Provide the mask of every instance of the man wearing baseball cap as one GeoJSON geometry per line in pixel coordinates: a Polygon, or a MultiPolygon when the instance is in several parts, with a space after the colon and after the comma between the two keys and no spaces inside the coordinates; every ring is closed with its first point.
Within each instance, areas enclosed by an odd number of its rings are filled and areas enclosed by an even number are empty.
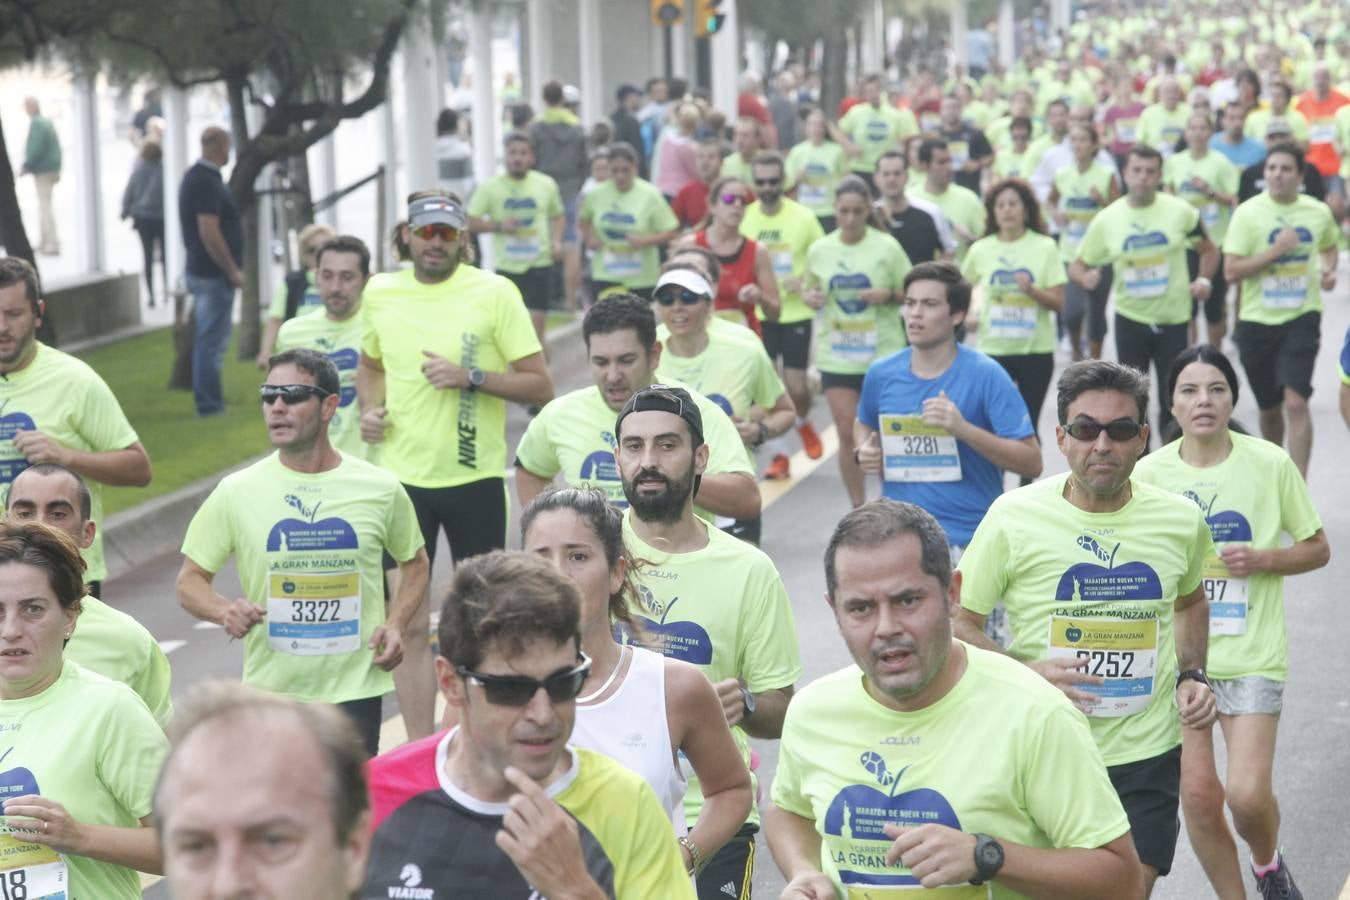
{"type": "MultiPolygon", "coordinates": [[[[714,422],[682,387],[654,383],[636,392],[625,403],[613,427],[617,442],[614,454],[629,507],[624,517],[624,542],[633,557],[638,596],[632,611],[646,647],[701,667],[717,691],[733,736],[748,763],[748,736],[777,741],[795,682],[802,673],[794,620],[786,589],[772,561],[760,550],[730,536],[695,516],[693,507],[710,454],[702,432],[714,422]]],[[[748,896],[753,873],[755,834],[759,829],[759,812],[753,808],[746,824],[698,871],[696,883],[700,900],[748,896]]],[[[685,816],[691,824],[696,821],[704,801],[697,779],[691,776],[685,796],[685,816]]]]}
{"type": "MultiPolygon", "coordinates": [[[[653,291],[661,324],[656,333],[664,348],[655,374],[659,380],[676,379],[711,399],[734,424],[752,467],[756,451],[769,439],[785,434],[795,423],[796,411],[759,337],[748,328],[712,314],[716,286],[689,262],[671,259],[653,291]]],[[[749,519],[719,519],[716,524],[733,535],[756,545],[760,543],[761,519],[757,516],[749,519]]]]}
{"type": "MultiPolygon", "coordinates": [[[[1241,204],[1267,190],[1265,175],[1266,160],[1263,156],[1262,160],[1243,169],[1239,185],[1238,199],[1241,204]]],[[[1267,155],[1275,146],[1293,141],[1292,128],[1285,119],[1271,118],[1265,130],[1265,144],[1267,155]]],[[[1299,192],[1320,201],[1326,201],[1326,189],[1325,182],[1316,166],[1305,166],[1302,175],[1302,182],[1299,192]]]]}
{"type": "MultiPolygon", "coordinates": [[[[363,295],[362,313],[365,329],[357,377],[362,439],[382,446],[380,463],[400,479],[412,500],[430,556],[434,557],[439,530],[444,529],[455,561],[504,547],[506,534],[505,469],[506,464],[505,401],[541,406],[553,398],[553,386],[535,331],[518,289],[508,279],[462,263],[468,242],[467,215],[459,196],[435,189],[411,194],[402,238],[410,250],[413,268],[372,276],[363,295]]],[[[400,703],[411,740],[433,733],[435,681],[428,639],[428,604],[425,598],[408,627],[404,661],[395,677],[400,703]]]]}

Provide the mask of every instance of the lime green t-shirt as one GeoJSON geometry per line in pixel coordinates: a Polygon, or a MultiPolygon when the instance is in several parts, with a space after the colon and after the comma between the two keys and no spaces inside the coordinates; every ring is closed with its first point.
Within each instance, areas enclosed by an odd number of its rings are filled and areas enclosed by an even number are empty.
{"type": "Polygon", "coordinates": [[[1056,337],[1049,310],[1019,288],[1015,276],[1020,273],[1027,274],[1036,288],[1047,289],[1063,285],[1067,280],[1056,242],[1048,236],[1029,230],[1014,242],[1004,242],[996,235],[987,236],[974,243],[961,266],[962,275],[980,291],[979,349],[992,356],[1003,356],[1054,353],[1056,337]]]}
{"type": "MultiPolygon", "coordinates": [[[[1287,453],[1279,445],[1231,431],[1232,451],[1221,464],[1204,468],[1192,467],[1179,457],[1184,437],[1142,458],[1134,471],[1136,479],[1178,493],[1195,502],[1204,515],[1216,548],[1229,544],[1249,546],[1259,550],[1280,548],[1285,533],[1296,542],[1308,539],[1322,527],[1306,483],[1287,453]]],[[[1210,604],[1210,637],[1206,671],[1212,678],[1227,679],[1256,675],[1283,682],[1288,673],[1288,644],[1285,626],[1283,576],[1263,571],[1244,578],[1234,578],[1217,555],[1206,562],[1205,585],[1210,604]]]]}
{"type": "MultiPolygon", "coordinates": [[[[704,522],[709,544],[696,552],[673,554],[647,544],[636,535],[629,511],[624,514],[624,540],[633,558],[638,597],[632,611],[641,633],[637,638],[649,649],[698,666],[713,683],[737,677],[752,694],[793,686],[802,673],[794,616],[787,591],[773,562],[760,550],[704,522]]],[[[684,807],[688,823],[694,824],[704,803],[697,776],[690,772],[684,807]]],[[[733,737],[748,765],[749,747],[743,728],[732,727],[733,737]]],[[[752,807],[749,822],[759,822],[758,808],[752,807]]]]}
{"type": "Polygon", "coordinates": [[[1093,160],[1086,171],[1081,171],[1076,164],[1066,166],[1057,171],[1054,177],[1054,188],[1057,195],[1059,211],[1067,217],[1067,223],[1060,228],[1060,253],[1062,261],[1067,264],[1073,260],[1092,220],[1106,206],[1116,174],[1110,169],[1093,160]],[[1097,190],[1097,198],[1091,192],[1097,190]]]}
{"type": "MultiPolygon", "coordinates": [[[[516,450],[516,464],[539,478],[551,479],[561,474],[566,483],[575,487],[591,486],[603,491],[610,502],[621,507],[628,506],[614,452],[617,442],[613,431],[618,413],[611,409],[597,387],[589,386],[562,395],[549,402],[530,422],[516,450]]],[[[705,475],[743,473],[754,476],[755,470],[748,460],[739,434],[722,407],[696,390],[677,381],[661,379],[661,383],[688,389],[700,411],[710,453],[705,475]]]]}
{"type": "Polygon", "coordinates": [[[1026,180],[1034,173],[1038,157],[1029,143],[1025,151],[1018,153],[1010,143],[998,148],[992,168],[993,175],[996,179],[1015,178],[1026,180]]]}
{"type": "Polygon", "coordinates": [[[884,101],[877,108],[867,103],[859,103],[851,107],[839,122],[839,127],[862,152],[850,160],[851,169],[856,172],[872,173],[881,154],[887,150],[898,148],[908,136],[919,133],[920,129],[912,111],[906,108],[897,108],[884,101]]]}
{"type": "Polygon", "coordinates": [[[166,726],[173,713],[170,688],[171,668],[168,659],[151,633],[131,616],[90,595],[81,600],[82,609],[74,632],[65,648],[65,658],[107,678],[127,685],[140,697],[161,727],[166,726]]]}
{"type": "Polygon", "coordinates": [[[1288,126],[1285,131],[1291,131],[1295,141],[1306,144],[1309,139],[1309,130],[1306,117],[1296,109],[1289,108],[1281,115],[1275,116],[1269,107],[1254,109],[1247,116],[1244,126],[1244,134],[1248,137],[1264,142],[1270,125],[1276,121],[1288,126]]]}
{"type": "Polygon", "coordinates": [[[1088,722],[1108,767],[1154,757],[1180,744],[1181,735],[1173,688],[1177,670],[1173,626],[1175,601],[1201,586],[1205,559],[1215,553],[1208,528],[1195,504],[1152,485],[1132,481],[1132,497],[1120,511],[1089,514],[1063,498],[1067,473],[1006,493],[994,501],[960,560],[963,608],[987,616],[1002,599],[1013,633],[1009,654],[1020,660],[1088,658],[1091,673],[1107,678],[1105,684],[1086,688],[1100,698],[1088,722]]]}
{"type": "Polygon", "coordinates": [[[383,550],[399,562],[411,560],[424,543],[412,504],[402,485],[388,471],[345,455],[337,468],[316,474],[296,472],[283,465],[277,453],[224,478],[193,517],[183,541],[182,554],[205,570],[216,574],[233,554],[245,597],[265,610],[266,618],[244,635],[244,683],[301,700],[336,703],[381,696],[393,687],[392,675],[372,665],[374,654],[367,646],[373,631],[385,621],[383,550]]]}
{"type": "MultiPolygon", "coordinates": [[[[1012,145],[1010,130],[1012,121],[1014,117],[1010,114],[1005,114],[990,122],[985,130],[986,138],[995,150],[999,151],[1012,145]]],[[[1045,134],[1044,121],[1036,116],[1029,116],[1032,126],[1031,138],[1033,142],[1045,134]]]]}
{"type": "Polygon", "coordinates": [[[679,227],[678,219],[656,187],[636,178],[627,192],[620,192],[612,179],[598,184],[586,194],[579,215],[581,221],[589,222],[602,242],[601,250],[593,252],[591,274],[594,281],[619,284],[628,289],[644,289],[653,287],[658,279],[660,259],[658,247],[652,246],[634,248],[626,241],[629,234],[645,235],[670,231],[679,227]]]}
{"type": "MultiPolygon", "coordinates": [[[[57,681],[36,696],[0,701],[0,757],[6,768],[0,775],[0,799],[36,794],[62,804],[72,818],[82,823],[135,829],[151,811],[154,786],[168,743],[162,728],[131,689],[67,660],[57,681]]],[[[0,869],[11,892],[22,883],[29,898],[67,897],[71,900],[138,900],[141,896],[140,878],[135,870],[86,857],[62,854],[7,834],[0,836],[0,869]]]]}
{"type": "Polygon", "coordinates": [[[987,222],[987,212],[979,196],[969,189],[953,183],[939,195],[928,191],[922,179],[910,181],[907,191],[908,196],[925,200],[938,206],[952,223],[963,228],[973,236],[971,241],[961,240],[958,235],[958,247],[955,254],[955,259],[958,265],[963,261],[973,239],[984,233],[987,222]]]}
{"type": "MultiPolygon", "coordinates": [[[[313,310],[323,308],[322,298],[316,286],[316,275],[314,271],[306,269],[305,273],[307,286],[296,307],[295,315],[299,316],[313,310]]],[[[288,289],[284,277],[274,290],[268,311],[269,318],[285,321],[288,289]]]]}
{"type": "MultiPolygon", "coordinates": [[[[734,151],[723,158],[720,173],[720,177],[734,177],[740,180],[748,186],[753,186],[753,175],[750,160],[746,160],[739,151],[734,151]]],[[[791,175],[789,170],[788,179],[790,185],[791,175]]]]}
{"type": "Polygon", "coordinates": [[[858,244],[843,244],[841,231],[836,231],[816,241],[809,249],[806,286],[820,288],[826,295],[826,303],[821,312],[821,333],[817,343],[817,363],[820,371],[835,374],[864,374],[873,361],[908,346],[896,301],[875,306],[860,297],[862,291],[874,288],[887,288],[898,293],[902,290],[904,277],[912,267],[903,249],[891,235],[869,226],[858,244]]]}
{"type": "Polygon", "coordinates": [[[843,149],[840,145],[828,140],[817,146],[808,141],[804,141],[792,147],[786,158],[785,169],[796,188],[796,201],[805,207],[818,217],[832,216],[837,182],[848,172],[848,161],[843,149]]]}
{"type": "Polygon", "coordinates": [[[1239,320],[1277,326],[1304,314],[1322,310],[1320,251],[1336,246],[1339,236],[1333,216],[1325,203],[1301,194],[1290,204],[1278,204],[1267,191],[1238,205],[1223,243],[1223,251],[1231,256],[1252,257],[1264,251],[1283,227],[1295,228],[1300,238],[1299,246],[1253,276],[1242,281],[1239,320]]]}
{"type": "MultiPolygon", "coordinates": [[[[903,713],[880,703],[867,692],[861,671],[853,665],[815,681],[793,698],[784,725],[771,796],[775,806],[814,822],[822,839],[820,864],[844,897],[907,896],[918,882],[903,866],[886,866],[883,858],[893,841],[881,831],[886,824],[947,826],[968,833],[988,833],[1007,841],[1038,848],[1098,848],[1128,832],[1130,826],[1083,717],[1061,692],[1017,661],[956,642],[952,653],[965,651],[968,664],[959,681],[945,696],[921,710],[903,713]]],[[[951,900],[1023,898],[995,881],[986,886],[957,885],[923,893],[951,900]]]]}
{"type": "Polygon", "coordinates": [[[343,321],[331,320],[323,307],[283,323],[277,337],[276,353],[295,348],[306,348],[325,353],[338,368],[340,388],[339,405],[329,425],[329,438],[333,446],[345,453],[374,462],[379,446],[363,443],[360,433],[360,412],[356,396],[356,378],[364,328],[359,310],[343,321]]]}
{"type": "MultiPolygon", "coordinates": [[[[726,329],[709,329],[707,345],[702,352],[690,357],[677,357],[667,345],[662,353],[656,375],[664,384],[669,378],[686,384],[718,406],[729,417],[748,419],[753,405],[765,411],[772,408],[786,390],[761,341],[746,327],[730,325],[745,334],[741,335],[726,329]]],[[[658,340],[668,341],[668,331],[658,330],[658,340]]],[[[746,453],[753,467],[754,453],[747,448],[746,453]]]]}
{"type": "Polygon", "coordinates": [[[1184,103],[1180,103],[1170,112],[1159,102],[1145,107],[1139,116],[1135,143],[1155,148],[1165,159],[1174,153],[1178,141],[1183,137],[1187,120],[1191,114],[1191,108],[1184,103]]]}
{"type": "Polygon", "coordinates": [[[541,347],[518,289],[506,278],[461,264],[447,281],[432,285],[418,283],[412,270],[374,275],[363,291],[361,352],[384,365],[388,427],[380,449],[380,463],[404,483],[427,488],[448,487],[503,476],[506,467],[505,400],[485,392],[434,388],[423,375],[424,351],[436,352],[462,367],[477,367],[486,372],[507,372],[511,363],[541,352],[541,347]]]}
{"type": "MultiPolygon", "coordinates": [[[[105,381],[84,361],[39,342],[32,363],[0,380],[0,508],[4,507],[12,481],[30,465],[14,446],[13,439],[20,430],[39,430],[64,447],[91,453],[125,449],[140,440],[105,381]]],[[[94,479],[85,478],[91,497],[91,520],[100,526],[90,547],[81,553],[86,563],[85,582],[100,581],[108,576],[103,551],[103,485],[94,479]]]]}
{"type": "Polygon", "coordinates": [[[1180,324],[1191,320],[1192,306],[1185,253],[1192,236],[1199,226],[1199,212],[1187,202],[1160,192],[1148,207],[1132,208],[1128,196],[1118,199],[1096,215],[1089,224],[1076,256],[1089,266],[1114,265],[1114,303],[1118,314],[1133,321],[1153,325],[1180,324]]]}
{"type": "Polygon", "coordinates": [[[1340,173],[1343,178],[1350,180],[1350,105],[1346,105],[1337,111],[1335,118],[1335,131],[1337,148],[1341,158],[1341,164],[1340,173]]]}
{"type": "Polygon", "coordinates": [[[782,198],[777,212],[771,216],[766,214],[760,202],[756,201],[747,208],[740,228],[741,234],[754,240],[769,257],[778,283],[782,309],[778,321],[784,325],[810,320],[816,314],[803,302],[800,290],[790,291],[784,286],[784,281],[790,279],[803,279],[806,273],[808,250],[814,242],[824,236],[824,230],[815,214],[801,204],[788,198],[782,198]]]}
{"type": "Polygon", "coordinates": [[[1196,180],[1206,182],[1212,190],[1231,196],[1237,196],[1241,173],[1222,153],[1207,149],[1204,156],[1197,160],[1189,151],[1177,153],[1166,160],[1163,172],[1165,185],[1172,193],[1188,202],[1198,210],[1207,235],[1217,245],[1222,245],[1232,213],[1232,207],[1215,200],[1197,186],[1196,180]]]}
{"type": "Polygon", "coordinates": [[[549,175],[531,169],[519,180],[504,173],[491,178],[476,187],[468,206],[468,214],[475,218],[488,218],[494,223],[511,223],[509,230],[491,232],[495,271],[517,274],[534,268],[552,266],[552,219],[565,214],[558,185],[549,175]]]}

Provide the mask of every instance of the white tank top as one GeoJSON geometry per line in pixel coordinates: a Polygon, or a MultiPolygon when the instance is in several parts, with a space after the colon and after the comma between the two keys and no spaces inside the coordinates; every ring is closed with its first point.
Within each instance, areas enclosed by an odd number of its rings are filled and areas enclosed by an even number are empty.
{"type": "Polygon", "coordinates": [[[682,804],[688,782],[673,758],[665,698],[665,660],[659,653],[631,646],[632,660],[626,676],[614,693],[595,704],[577,704],[574,728],[569,742],[581,747],[603,753],[642,777],[653,788],[670,818],[678,837],[688,833],[682,804]]]}

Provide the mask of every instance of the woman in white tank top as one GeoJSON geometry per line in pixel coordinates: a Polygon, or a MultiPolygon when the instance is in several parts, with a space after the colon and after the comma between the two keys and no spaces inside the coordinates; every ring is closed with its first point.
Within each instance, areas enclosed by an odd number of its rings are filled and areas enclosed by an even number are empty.
{"type": "Polygon", "coordinates": [[[640,775],[652,786],[669,814],[687,867],[692,873],[738,831],[748,816],[752,799],[749,775],[732,739],[719,698],[704,674],[695,666],[637,647],[620,645],[614,638],[613,621],[633,625],[626,601],[630,593],[628,556],[623,544],[621,514],[596,490],[567,488],[539,494],[522,514],[522,545],[525,550],[545,557],[578,585],[582,599],[581,619],[582,649],[594,662],[576,706],[576,719],[570,743],[606,754],[640,775]],[[687,830],[683,802],[686,780],[680,763],[689,765],[702,784],[705,802],[697,821],[687,830]]]}

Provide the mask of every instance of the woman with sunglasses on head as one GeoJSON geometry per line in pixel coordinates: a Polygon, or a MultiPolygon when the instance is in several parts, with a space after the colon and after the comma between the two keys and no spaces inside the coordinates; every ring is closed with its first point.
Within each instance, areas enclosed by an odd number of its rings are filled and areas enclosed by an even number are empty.
{"type": "MultiPolygon", "coordinates": [[[[656,372],[658,379],[688,385],[715,403],[732,419],[753,467],[755,451],[768,440],[786,433],[795,424],[796,410],[761,341],[749,329],[713,316],[713,298],[717,292],[717,280],[704,275],[707,265],[703,260],[694,261],[691,249],[677,252],[666,265],[654,291],[660,324],[657,335],[663,346],[656,372]]],[[[717,524],[730,534],[757,546],[761,536],[761,515],[748,519],[719,518],[717,524]]]]}
{"type": "Polygon", "coordinates": [[[910,260],[872,206],[871,190],[863,179],[850,175],[837,184],[835,203],[837,230],[814,242],[809,250],[803,301],[811,308],[820,311],[821,337],[817,344],[817,365],[821,374],[821,383],[834,419],[839,445],[838,460],[845,487],[854,507],[863,504],[865,497],[864,475],[855,457],[852,435],[863,378],[873,361],[907,347],[900,314],[904,277],[911,267],[910,260]]]}
{"type": "Polygon", "coordinates": [[[1225,796],[1238,832],[1247,845],[1262,896],[1298,896],[1279,849],[1279,809],[1272,787],[1272,768],[1289,658],[1284,609],[1283,578],[1324,567],[1330,556],[1329,545],[1307,487],[1289,455],[1277,445],[1236,431],[1229,423],[1238,397],[1238,378],[1227,356],[1208,344],[1183,350],[1169,371],[1172,410],[1182,436],[1140,460],[1135,477],[1191,498],[1204,512],[1218,555],[1207,562],[1204,582],[1210,605],[1210,637],[1206,672],[1214,692],[1228,758],[1227,783],[1217,774],[1212,729],[1183,731],[1181,796],[1189,838],[1218,897],[1222,900],[1246,897],[1239,854],[1224,817],[1225,796]],[[1268,894],[1268,883],[1285,890],[1268,894]]]}
{"type": "Polygon", "coordinates": [[[719,316],[749,327],[758,336],[761,330],[758,309],[771,321],[776,321],[781,308],[777,282],[769,254],[761,251],[756,241],[742,235],[740,230],[747,206],[752,198],[748,186],[738,176],[725,176],[715,180],[709,189],[708,216],[699,230],[677,242],[676,246],[699,246],[717,255],[722,271],[714,306],[719,316]]]}
{"type": "Polygon", "coordinates": [[[565,488],[541,494],[522,513],[522,546],[526,552],[542,556],[576,584],[581,598],[581,651],[593,661],[577,703],[572,743],[604,753],[644,777],[660,798],[669,815],[688,871],[692,874],[738,831],[749,815],[752,799],[750,778],[728,728],[721,703],[710,682],[697,667],[615,639],[614,624],[634,630],[627,601],[635,588],[629,577],[631,561],[623,543],[622,515],[599,491],[565,488]],[[704,804],[691,828],[687,827],[683,801],[689,772],[698,778],[704,804]]]}
{"type": "Polygon", "coordinates": [[[0,893],[5,897],[66,897],[129,900],[142,896],[137,871],[162,872],[159,845],[150,818],[155,777],[168,744],[160,726],[132,689],[93,673],[64,658],[64,646],[79,626],[85,567],[78,548],[67,535],[40,523],[0,522],[0,718],[1,795],[6,828],[0,834],[0,893]]]}
{"type": "Polygon", "coordinates": [[[993,185],[986,195],[987,224],[986,235],[971,246],[961,267],[962,274],[978,291],[979,349],[999,362],[1017,386],[1030,415],[1032,427],[1035,431],[1054,370],[1055,329],[1049,313],[1063,311],[1066,276],[1055,241],[1046,235],[1038,204],[1028,184],[1020,179],[1008,179],[993,185]]]}

